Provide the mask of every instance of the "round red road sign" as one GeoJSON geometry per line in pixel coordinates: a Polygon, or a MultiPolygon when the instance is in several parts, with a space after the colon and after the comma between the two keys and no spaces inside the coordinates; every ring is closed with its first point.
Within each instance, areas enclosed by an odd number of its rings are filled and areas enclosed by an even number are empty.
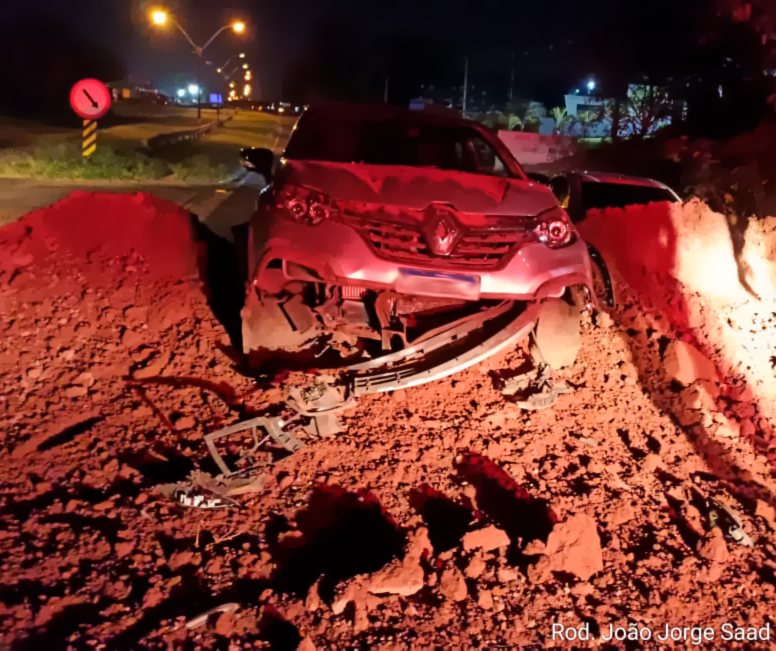
{"type": "Polygon", "coordinates": [[[71,89],[70,98],[70,104],[75,113],[84,119],[97,120],[106,114],[110,108],[111,104],[111,92],[101,81],[94,79],[83,79],[75,84],[71,89]]]}

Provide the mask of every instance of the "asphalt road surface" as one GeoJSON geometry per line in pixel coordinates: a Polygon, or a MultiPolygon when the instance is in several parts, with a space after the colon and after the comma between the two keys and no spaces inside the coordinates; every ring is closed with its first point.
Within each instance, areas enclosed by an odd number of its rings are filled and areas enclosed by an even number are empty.
{"type": "Polygon", "coordinates": [[[0,226],[15,220],[32,211],[52,204],[64,198],[74,191],[128,193],[147,192],[161,199],[175,203],[195,214],[215,232],[225,238],[231,239],[231,227],[249,220],[253,210],[261,181],[256,174],[248,174],[232,183],[194,186],[134,183],[130,184],[118,184],[114,182],[43,182],[25,179],[0,178],[0,226]]]}

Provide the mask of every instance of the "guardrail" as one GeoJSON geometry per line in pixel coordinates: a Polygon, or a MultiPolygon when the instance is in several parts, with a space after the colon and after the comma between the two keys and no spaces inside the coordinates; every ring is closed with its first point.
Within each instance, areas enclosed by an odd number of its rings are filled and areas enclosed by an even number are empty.
{"type": "Polygon", "coordinates": [[[147,150],[156,150],[171,145],[186,141],[193,142],[212,132],[216,128],[231,120],[234,114],[220,120],[216,120],[201,126],[194,129],[184,130],[158,135],[147,139],[142,143],[147,150]]]}

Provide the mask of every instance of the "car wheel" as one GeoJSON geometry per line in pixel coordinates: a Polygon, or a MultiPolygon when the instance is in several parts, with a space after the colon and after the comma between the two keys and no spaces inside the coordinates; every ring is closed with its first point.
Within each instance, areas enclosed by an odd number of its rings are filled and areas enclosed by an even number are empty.
{"type": "Polygon", "coordinates": [[[532,334],[531,353],[535,363],[539,365],[545,364],[554,370],[572,366],[581,347],[581,335],[580,331],[581,307],[571,291],[567,291],[564,297],[547,299],[542,303],[538,320],[532,334]]]}
{"type": "Polygon", "coordinates": [[[616,303],[613,280],[603,257],[596,248],[589,244],[587,244],[592,263],[593,291],[600,302],[607,307],[613,307],[616,303]]]}

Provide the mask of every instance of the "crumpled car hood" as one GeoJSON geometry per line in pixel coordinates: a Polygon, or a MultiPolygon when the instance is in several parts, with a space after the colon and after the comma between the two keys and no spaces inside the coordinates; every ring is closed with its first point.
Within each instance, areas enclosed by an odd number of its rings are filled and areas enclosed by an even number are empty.
{"type": "Polygon", "coordinates": [[[276,178],[279,183],[290,183],[322,192],[335,200],[374,203],[422,211],[432,203],[451,204],[458,212],[511,216],[534,216],[559,204],[549,189],[536,182],[429,168],[285,160],[278,170],[276,178]]]}

